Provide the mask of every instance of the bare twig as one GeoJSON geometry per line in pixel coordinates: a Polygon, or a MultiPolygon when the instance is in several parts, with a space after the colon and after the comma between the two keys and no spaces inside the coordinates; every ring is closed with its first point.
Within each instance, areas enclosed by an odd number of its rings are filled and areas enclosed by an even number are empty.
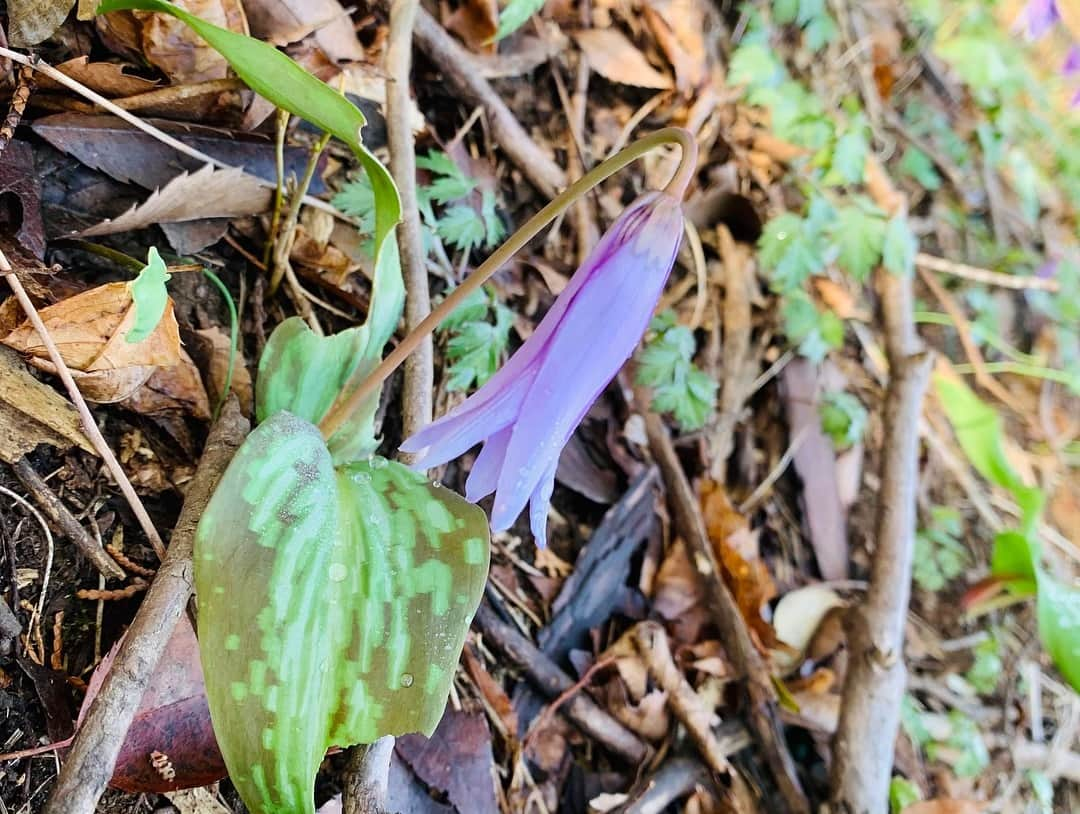
{"type": "Polygon", "coordinates": [[[674,662],[666,634],[661,626],[654,622],[642,622],[634,629],[634,642],[655,682],[667,695],[667,702],[678,719],[682,722],[705,762],[713,772],[720,776],[730,775],[734,779],[736,775],[726,757],[719,741],[712,732],[712,712],[707,708],[674,662]]]}
{"type": "Polygon", "coordinates": [[[13,470],[26,489],[32,494],[45,513],[92,563],[104,576],[118,579],[125,579],[125,573],[120,567],[102,548],[79,523],[26,459],[22,458],[13,465],[13,470]]]}
{"type": "Polygon", "coordinates": [[[1007,274],[952,261],[922,252],[915,255],[915,263],[918,268],[963,278],[982,284],[1016,290],[1037,290],[1056,292],[1060,290],[1060,285],[1057,279],[1007,274]]]}
{"type": "MultiPolygon", "coordinates": [[[[426,261],[416,194],[415,146],[410,121],[410,76],[413,31],[419,5],[418,0],[392,0],[386,56],[387,88],[387,121],[391,171],[400,193],[402,208],[402,219],[397,228],[401,264],[406,290],[405,319],[406,331],[412,331],[431,311],[426,261]]],[[[432,421],[434,369],[432,340],[429,335],[405,361],[402,406],[403,435],[407,437],[432,421]]]]}
{"type": "Polygon", "coordinates": [[[343,802],[343,814],[384,814],[387,810],[388,786],[390,762],[396,739],[392,736],[386,736],[367,746],[355,746],[350,749],[344,777],[343,802]]]}
{"type": "Polygon", "coordinates": [[[912,281],[879,268],[875,276],[882,305],[890,372],[884,419],[885,432],[875,535],[876,542],[869,589],[864,602],[850,612],[847,625],[850,662],[843,692],[840,718],[833,744],[832,785],[831,796],[837,810],[851,814],[868,814],[887,810],[887,798],[906,672],[903,656],[904,626],[909,602],[916,517],[915,507],[921,407],[933,359],[923,351],[914,327],[912,281]]]}
{"type": "MultiPolygon", "coordinates": [[[[127,122],[161,142],[190,157],[221,169],[238,169],[190,146],[125,110],[110,100],[37,58],[27,56],[4,47],[0,47],[0,56],[33,68],[127,122]]],[[[336,218],[354,224],[358,223],[325,201],[311,196],[305,196],[303,203],[327,212],[336,218]]],[[[274,189],[276,184],[255,176],[249,176],[262,187],[274,189]]]]}
{"type": "Polygon", "coordinates": [[[661,814],[669,809],[670,804],[687,795],[697,787],[708,785],[710,781],[708,769],[697,760],[685,757],[665,760],[661,767],[649,781],[644,792],[625,808],[624,814],[661,814]]]}
{"type": "MultiPolygon", "coordinates": [[[[536,688],[553,699],[572,687],[575,682],[526,637],[510,625],[502,621],[487,604],[482,603],[473,623],[485,635],[485,642],[493,645],[521,670],[536,688]]],[[[560,710],[566,717],[607,750],[635,766],[642,765],[652,754],[651,748],[594,701],[583,691],[561,705],[560,710]]]]}
{"type": "MultiPolygon", "coordinates": [[[[23,497],[5,487],[0,486],[0,493],[24,507],[39,524],[46,538],[46,560],[42,577],[42,583],[37,605],[33,608],[29,626],[31,631],[36,630],[39,642],[41,638],[39,624],[43,614],[52,568],[55,550],[53,536],[45,519],[37,509],[23,497]]],[[[28,649],[31,637],[28,633],[26,640],[28,649]]],[[[44,652],[40,654],[39,664],[43,661],[44,652]]]]}
{"type": "Polygon", "coordinates": [[[208,439],[196,473],[192,479],[166,556],[120,648],[115,661],[99,693],[93,700],[44,810],[46,814],[93,814],[97,803],[111,777],[125,736],[163,650],[192,593],[192,552],[196,526],[224,470],[248,432],[249,424],[241,413],[236,398],[231,396],[208,439]]]}
{"type": "MultiPolygon", "coordinates": [[[[307,191],[315,174],[320,156],[330,139],[330,133],[325,133],[312,148],[303,175],[292,194],[286,217],[273,238],[275,242],[271,256],[270,277],[267,293],[271,295],[275,293],[289,263],[289,255],[293,245],[301,208],[307,195],[307,191]]],[[[278,183],[275,187],[275,197],[283,182],[279,175],[278,183]]]]}
{"type": "Polygon", "coordinates": [[[414,30],[415,41],[439,68],[456,96],[468,105],[483,107],[489,120],[493,136],[505,153],[539,191],[550,198],[567,185],[567,177],[561,168],[538,147],[503,101],[483,76],[481,67],[475,57],[461,46],[425,9],[419,9],[414,30]]]}
{"type": "MultiPolygon", "coordinates": [[[[646,412],[645,419],[650,448],[663,476],[675,517],[675,525],[688,545],[706,588],[711,613],[718,626],[728,654],[737,672],[744,676],[750,705],[749,714],[750,728],[760,744],[786,803],[786,810],[795,814],[810,814],[810,805],[798,779],[794,763],[784,741],[777,713],[777,699],[770,674],[751,640],[748,629],[731,593],[722,579],[720,568],[709,540],[699,503],[682,467],[667,430],[658,414],[646,412]]],[[[641,405],[650,403],[646,393],[634,397],[641,405]]]]}
{"type": "Polygon", "coordinates": [[[25,313],[44,344],[57,373],[76,407],[83,425],[84,431],[115,480],[159,558],[164,558],[165,547],[146,510],[119,462],[109,447],[59,351],[48,332],[36,309],[4,254],[0,251],[0,272],[11,288],[25,313]]]}

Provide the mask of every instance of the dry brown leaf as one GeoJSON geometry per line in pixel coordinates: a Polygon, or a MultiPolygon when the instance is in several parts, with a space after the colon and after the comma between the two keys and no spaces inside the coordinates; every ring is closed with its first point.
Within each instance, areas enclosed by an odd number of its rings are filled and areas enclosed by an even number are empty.
{"type": "Polygon", "coordinates": [[[640,87],[658,89],[670,89],[673,84],[671,79],[654,68],[636,46],[624,35],[614,28],[592,29],[575,32],[573,36],[579,46],[587,56],[592,69],[610,81],[640,87]]]}
{"type": "Polygon", "coordinates": [[[164,795],[177,810],[179,814],[231,814],[231,809],[222,804],[215,793],[217,783],[212,787],[199,787],[172,792],[165,792],[164,795]]]}
{"type": "Polygon", "coordinates": [[[704,16],[701,4],[688,0],[650,0],[644,6],[645,17],[667,59],[675,70],[677,90],[686,95],[703,84],[708,77],[707,55],[704,37],[704,16]]]}
{"type": "MultiPolygon", "coordinates": [[[[219,328],[213,327],[196,331],[199,336],[207,340],[211,348],[211,354],[207,371],[207,381],[210,399],[215,405],[220,398],[227,377],[231,348],[229,336],[219,328]]],[[[230,391],[236,395],[242,411],[246,415],[251,415],[253,408],[253,388],[251,376],[239,347],[234,362],[230,391]]]]}
{"type": "Polygon", "coordinates": [[[902,814],[981,814],[985,810],[983,806],[973,801],[967,800],[943,799],[937,799],[917,802],[903,809],[902,814]]]}
{"type": "MultiPolygon", "coordinates": [[[[73,79],[108,97],[126,97],[150,91],[158,87],[157,82],[124,72],[126,65],[110,62],[90,62],[88,56],[81,56],[56,65],[56,69],[73,79]]],[[[37,79],[40,90],[62,90],[64,86],[43,74],[37,79]]]]}
{"type": "Polygon", "coordinates": [[[357,62],[365,59],[365,50],[357,38],[353,25],[348,13],[338,0],[246,0],[244,6],[252,35],[279,45],[287,45],[303,39],[313,32],[316,44],[332,62],[357,62]]]}
{"type": "Polygon", "coordinates": [[[798,657],[783,665],[793,670],[801,664],[803,654],[808,648],[822,622],[833,608],[844,607],[845,603],[834,591],[822,585],[810,585],[786,593],[777,604],[773,616],[773,625],[779,639],[790,647],[798,657]]]}
{"type": "Polygon", "coordinates": [[[271,191],[262,187],[255,179],[237,168],[223,170],[207,165],[194,173],[183,173],[153,193],[142,203],[117,216],[80,232],[80,236],[96,236],[140,229],[156,224],[182,222],[212,218],[226,218],[246,216],[263,212],[268,208],[271,198],[271,191]]]}
{"type": "Polygon", "coordinates": [[[816,276],[812,281],[816,291],[826,306],[843,320],[856,319],[866,322],[871,320],[870,314],[864,309],[860,308],[856,296],[845,287],[826,277],[816,276]]]}
{"type": "Polygon", "coordinates": [[[686,544],[678,538],[669,548],[655,578],[653,601],[653,610],[666,621],[669,633],[676,642],[681,643],[701,641],[704,628],[710,623],[710,615],[705,604],[701,579],[687,552],[686,544]]]}
{"type": "Polygon", "coordinates": [[[511,700],[502,687],[487,670],[479,658],[474,654],[471,646],[467,646],[463,649],[462,654],[466,669],[483,696],[489,708],[498,718],[502,730],[511,741],[516,743],[518,735],[518,719],[511,700]]]}
{"type": "Polygon", "coordinates": [[[12,464],[40,444],[46,443],[61,449],[76,445],[88,452],[94,452],[93,447],[83,434],[79,417],[74,407],[53,389],[32,376],[16,353],[10,349],[0,346],[0,459],[12,464]]]}
{"type": "Polygon", "coordinates": [[[498,30],[499,7],[495,0],[464,0],[444,21],[445,28],[457,35],[472,51],[483,53],[494,53],[495,49],[494,37],[498,30]]]}
{"type": "MultiPolygon", "coordinates": [[[[42,310],[40,314],[48,332],[84,395],[91,401],[109,403],[122,400],[132,395],[158,368],[179,364],[181,359],[179,330],[170,300],[162,317],[152,334],[140,343],[128,343],[126,337],[135,320],[134,305],[127,283],[106,284],[61,301],[42,310]]],[[[31,364],[50,373],[56,373],[43,342],[35,329],[27,321],[3,338],[2,343],[29,356],[31,364]]]]}
{"type": "MultiPolygon", "coordinates": [[[[188,26],[170,15],[133,11],[120,11],[95,17],[95,22],[103,41],[110,50],[123,54],[136,62],[146,61],[158,68],[174,83],[189,83],[225,78],[229,69],[225,59],[188,26]]],[[[205,21],[240,34],[249,34],[247,20],[240,0],[176,0],[177,5],[205,21]]]]}
{"type": "Polygon", "coordinates": [[[8,17],[8,25],[7,32],[8,40],[12,46],[23,48],[38,44],[52,35],[63,22],[74,5],[74,0],[11,0],[7,3],[8,17]]]}
{"type": "MultiPolygon", "coordinates": [[[[186,352],[181,348],[179,363],[168,367],[153,368],[149,377],[128,397],[123,400],[122,406],[142,414],[149,415],[178,410],[186,412],[199,420],[208,420],[211,416],[208,396],[197,368],[186,352]]],[[[250,399],[250,379],[248,379],[249,395],[250,399]]]]}

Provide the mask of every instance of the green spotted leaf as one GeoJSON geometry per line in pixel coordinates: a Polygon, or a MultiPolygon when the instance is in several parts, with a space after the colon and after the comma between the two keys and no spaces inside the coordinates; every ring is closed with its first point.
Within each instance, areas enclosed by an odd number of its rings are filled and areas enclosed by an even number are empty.
{"type": "Polygon", "coordinates": [[[486,580],[489,552],[488,528],[483,511],[403,466],[378,457],[336,466],[315,425],[286,411],[278,411],[256,428],[232,461],[201,520],[196,537],[195,580],[199,605],[199,637],[212,720],[233,782],[254,814],[313,812],[313,779],[327,749],[417,731],[430,735],[442,715],[457,661],[486,580]]]}
{"type": "Polygon", "coordinates": [[[401,217],[400,199],[390,173],[361,142],[361,131],[367,121],[361,111],[341,94],[311,74],[270,44],[211,24],[165,0],[104,0],[96,11],[100,14],[121,10],[138,10],[170,14],[185,23],[226,59],[239,78],[254,91],[280,108],[304,119],[344,142],[359,160],[371,182],[375,204],[374,233],[375,280],[373,298],[379,308],[373,308],[368,320],[374,344],[381,348],[397,323],[404,297],[394,227],[401,217]]]}
{"type": "Polygon", "coordinates": [[[125,341],[132,344],[144,341],[152,334],[164,315],[168,302],[166,284],[170,276],[166,266],[155,247],[150,247],[148,255],[147,263],[135,279],[128,284],[135,311],[134,322],[125,337],[125,341]]]}
{"type": "MultiPolygon", "coordinates": [[[[280,411],[285,410],[313,424],[318,424],[353,374],[359,370],[361,378],[378,363],[382,346],[371,342],[369,326],[358,326],[327,337],[317,336],[300,317],[292,317],[279,324],[270,336],[259,363],[256,390],[256,419],[261,422],[280,411]]],[[[365,458],[373,454],[378,444],[374,431],[374,418],[379,396],[377,390],[333,435],[328,446],[335,462],[342,463],[365,458]]]]}

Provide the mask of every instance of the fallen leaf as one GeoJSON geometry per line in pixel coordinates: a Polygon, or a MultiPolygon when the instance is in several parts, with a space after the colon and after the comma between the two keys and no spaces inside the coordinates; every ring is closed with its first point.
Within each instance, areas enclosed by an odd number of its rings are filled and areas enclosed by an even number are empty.
{"type": "MultiPolygon", "coordinates": [[[[37,258],[43,258],[45,250],[44,226],[41,213],[41,194],[39,177],[34,170],[34,159],[32,147],[24,141],[12,140],[0,156],[0,229],[7,231],[7,227],[15,227],[13,237],[25,252],[37,258]],[[17,202],[17,210],[11,207],[17,202]],[[9,203],[8,197],[15,199],[9,203]]],[[[13,265],[17,265],[15,258],[9,258],[13,265]]]]}
{"type": "Polygon", "coordinates": [[[74,445],[88,452],[94,452],[93,447],[83,434],[79,417],[75,408],[54,390],[31,375],[17,354],[9,348],[0,347],[0,459],[12,464],[42,443],[49,444],[60,449],[66,449],[74,445]]]}
{"type": "Polygon", "coordinates": [[[7,0],[8,17],[7,36],[12,47],[24,48],[38,44],[52,35],[64,21],[74,5],[74,0],[7,0]]]}
{"type": "MultiPolygon", "coordinates": [[[[161,320],[148,338],[138,343],[127,343],[127,333],[134,324],[135,310],[127,283],[117,282],[103,285],[61,301],[42,310],[39,315],[84,395],[90,400],[103,403],[120,401],[132,395],[158,368],[179,364],[181,360],[179,331],[170,299],[161,320]]],[[[2,343],[27,355],[32,365],[50,373],[56,372],[41,338],[27,321],[3,338],[2,343]]]]}
{"type": "Polygon", "coordinates": [[[705,628],[710,622],[710,615],[705,604],[701,578],[688,555],[685,544],[681,539],[676,539],[669,548],[654,580],[653,611],[667,622],[667,628],[673,639],[679,643],[700,641],[705,628]]]}
{"type": "Polygon", "coordinates": [[[426,785],[445,794],[458,811],[473,814],[497,814],[499,808],[496,801],[493,778],[494,760],[487,722],[483,715],[461,712],[448,707],[438,727],[430,739],[420,735],[408,735],[397,738],[395,750],[426,785]]]}
{"type": "Polygon", "coordinates": [[[800,657],[788,667],[797,667],[822,622],[831,609],[845,606],[845,602],[832,590],[824,586],[810,585],[787,593],[778,601],[773,614],[773,627],[778,638],[796,652],[800,657]]]}
{"type": "Polygon", "coordinates": [[[464,0],[444,19],[444,26],[459,37],[471,51],[482,53],[494,53],[496,49],[494,39],[499,27],[499,8],[495,0],[464,0]]]}
{"type": "MultiPolygon", "coordinates": [[[[207,374],[208,394],[212,403],[218,403],[225,385],[231,353],[231,345],[229,336],[219,328],[213,327],[196,331],[197,335],[205,339],[209,344],[211,350],[207,374]]],[[[251,415],[253,408],[253,386],[251,376],[240,348],[238,347],[234,361],[230,392],[237,396],[241,410],[247,415],[251,415]]]]}
{"type": "Polygon", "coordinates": [[[644,6],[644,15],[666,57],[675,71],[677,90],[687,95],[705,82],[708,76],[707,54],[705,44],[705,23],[702,5],[691,0],[650,0],[644,6]]]}
{"type": "Polygon", "coordinates": [[[232,814],[231,810],[220,802],[214,789],[207,787],[198,787],[174,792],[166,792],[164,795],[177,810],[179,814],[232,814]]]}
{"type": "Polygon", "coordinates": [[[46,725],[50,740],[54,742],[64,740],[72,734],[71,717],[72,708],[69,688],[63,673],[38,664],[28,658],[16,657],[17,664],[31,680],[45,713],[46,725]]]}
{"type": "Polygon", "coordinates": [[[269,207],[272,193],[238,168],[220,170],[208,164],[194,174],[184,172],[156,191],[145,201],[113,219],[109,219],[78,234],[83,237],[104,235],[141,229],[155,224],[182,222],[207,218],[238,217],[261,213],[269,207]]]}
{"type": "MultiPolygon", "coordinates": [[[[794,454],[793,465],[802,482],[803,504],[810,539],[821,574],[827,580],[846,579],[848,566],[847,514],[841,502],[838,485],[836,453],[831,441],[822,430],[818,399],[819,381],[822,376],[839,377],[839,371],[822,373],[816,365],[802,358],[791,361],[784,369],[781,376],[791,438],[801,438],[800,446],[794,454]]],[[[840,389],[842,383],[835,388],[830,381],[828,389],[840,389]]]]}
{"type": "Polygon", "coordinates": [[[513,742],[517,742],[518,732],[518,719],[510,699],[502,687],[487,670],[480,659],[474,654],[472,646],[466,646],[463,650],[463,658],[466,669],[483,696],[489,708],[496,714],[507,737],[513,742]]]}
{"type": "MultiPolygon", "coordinates": [[[[132,11],[120,11],[96,16],[95,22],[104,44],[112,51],[123,54],[135,62],[148,62],[159,69],[174,83],[192,83],[227,77],[229,68],[226,60],[189,27],[171,15],[132,11]]],[[[205,21],[240,34],[249,34],[243,6],[239,0],[177,0],[177,5],[205,21]]]]}
{"type": "Polygon", "coordinates": [[[672,87],[671,79],[654,68],[626,36],[612,28],[600,29],[591,29],[575,32],[572,36],[588,58],[591,68],[610,81],[640,87],[658,89],[668,89],[672,87]]]}
{"type": "Polygon", "coordinates": [[[902,814],[981,814],[985,810],[983,806],[975,802],[968,800],[942,799],[937,799],[917,802],[903,809],[902,814]]]}
{"type": "Polygon", "coordinates": [[[280,46],[287,45],[303,39],[314,32],[314,41],[332,62],[358,62],[366,59],[366,52],[358,39],[348,12],[337,0],[245,0],[244,7],[252,35],[280,46]]]}
{"type": "MultiPolygon", "coordinates": [[[[88,56],[80,56],[54,66],[60,72],[106,97],[125,97],[147,92],[159,87],[158,82],[127,73],[123,64],[103,61],[91,62],[88,56]]],[[[65,86],[45,75],[39,75],[37,81],[39,90],[61,91],[65,90],[65,86]]]]}
{"type": "MultiPolygon", "coordinates": [[[[152,373],[132,394],[120,402],[121,406],[143,415],[153,415],[171,411],[183,411],[200,420],[209,420],[211,415],[209,398],[197,368],[185,350],[181,348],[179,362],[174,365],[152,369],[152,373]]],[[[247,379],[249,400],[251,391],[250,375],[247,379]]],[[[229,343],[226,338],[226,350],[229,343]]]]}
{"type": "MultiPolygon", "coordinates": [[[[150,190],[164,186],[175,177],[178,170],[197,171],[204,166],[202,162],[184,155],[114,116],[105,116],[62,113],[37,119],[32,126],[33,131],[57,149],[75,157],[82,163],[124,183],[133,183],[150,190]]],[[[148,121],[184,143],[228,165],[242,168],[247,172],[266,181],[276,182],[275,149],[272,141],[265,137],[190,124],[150,119],[148,121]]],[[[285,172],[301,178],[308,159],[308,150],[298,147],[285,147],[285,172]]],[[[318,195],[327,191],[321,177],[326,164],[323,158],[313,178],[309,193],[318,195]]]]}

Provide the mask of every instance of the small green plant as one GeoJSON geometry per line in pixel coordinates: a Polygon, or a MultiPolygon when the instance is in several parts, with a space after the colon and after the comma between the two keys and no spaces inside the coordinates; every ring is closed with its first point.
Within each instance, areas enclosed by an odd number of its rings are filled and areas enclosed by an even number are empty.
{"type": "Polygon", "coordinates": [[[948,583],[962,574],[967,563],[967,553],[960,538],[963,529],[960,515],[956,510],[942,506],[935,506],[931,510],[928,526],[920,529],[916,536],[913,575],[915,581],[924,591],[937,592],[945,588],[948,583]]]}
{"type": "Polygon", "coordinates": [[[833,391],[823,394],[819,410],[823,430],[830,438],[838,450],[847,449],[860,441],[863,435],[868,417],[866,409],[856,397],[849,393],[841,391],[833,391]]]}
{"type": "Polygon", "coordinates": [[[1004,666],[1000,652],[1000,642],[996,636],[992,636],[979,643],[973,650],[974,661],[964,677],[971,686],[980,694],[987,695],[995,692],[1002,676],[1004,666]]]}
{"type": "Polygon", "coordinates": [[[893,776],[890,782],[889,794],[890,814],[901,814],[909,806],[921,800],[922,796],[918,786],[901,776],[893,776]]]}
{"type": "Polygon", "coordinates": [[[713,408],[718,384],[692,362],[696,345],[692,332],[684,326],[677,325],[673,311],[666,311],[653,319],[644,350],[639,354],[637,380],[640,384],[653,388],[654,394],[652,409],[661,412],[671,412],[683,430],[693,430],[703,427],[713,408]]]}
{"type": "Polygon", "coordinates": [[[450,391],[461,391],[486,383],[497,370],[501,358],[506,350],[514,316],[511,310],[499,302],[494,292],[481,288],[472,294],[442,323],[441,330],[449,336],[445,351],[450,363],[446,386],[450,391]]]}
{"type": "Polygon", "coordinates": [[[990,762],[988,750],[976,723],[966,714],[958,710],[951,710],[946,714],[928,712],[911,695],[905,695],[901,708],[901,723],[904,730],[913,743],[924,751],[929,759],[947,763],[959,777],[976,777],[984,771],[990,762]]]}

